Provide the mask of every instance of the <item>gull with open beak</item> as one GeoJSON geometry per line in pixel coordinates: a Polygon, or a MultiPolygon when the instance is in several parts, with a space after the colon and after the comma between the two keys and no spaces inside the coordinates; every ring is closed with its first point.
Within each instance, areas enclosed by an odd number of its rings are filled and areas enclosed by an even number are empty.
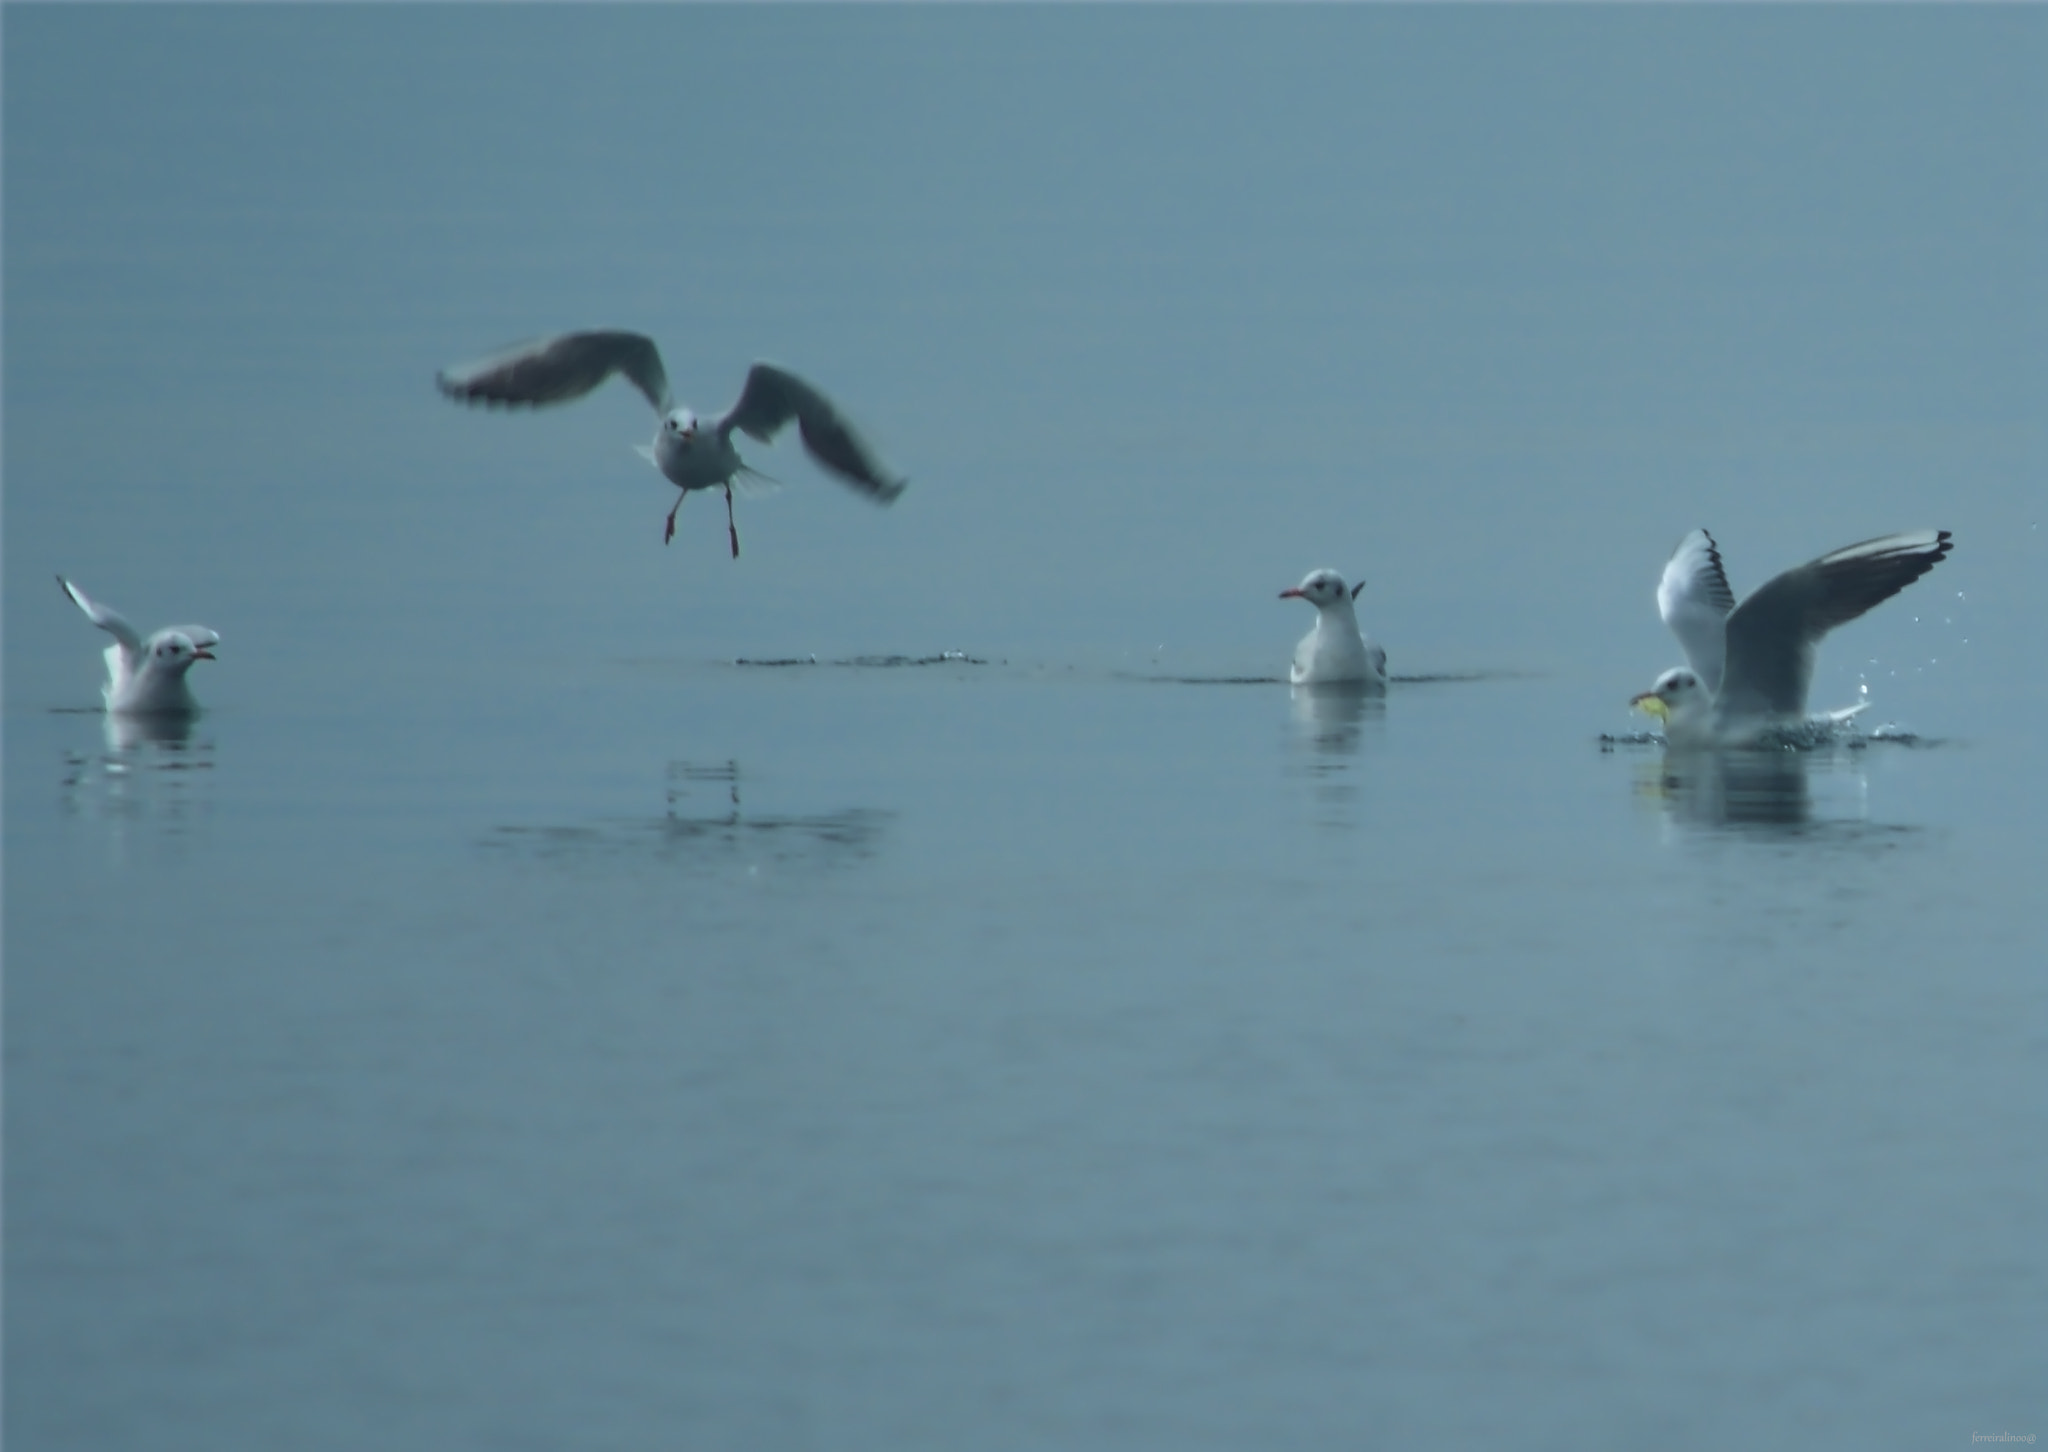
{"type": "Polygon", "coordinates": [[[766,443],[793,418],[809,454],[830,473],[877,504],[893,503],[907,482],[891,473],[831,400],[797,375],[765,362],[753,365],[737,402],[716,421],[700,420],[687,409],[675,407],[659,352],[652,338],[625,330],[594,330],[565,333],[517,345],[479,361],[440,371],[437,384],[447,396],[468,403],[512,407],[549,405],[586,396],[615,373],[624,375],[655,409],[660,421],[652,443],[638,449],[681,492],[667,517],[663,543],[673,538],[677,510],[689,492],[722,487],[726,497],[731,555],[737,559],[740,549],[731,505],[735,481],[760,480],[773,488],[774,481],[749,468],[732,445],[735,430],[766,443]]]}
{"type": "Polygon", "coordinates": [[[197,660],[215,660],[212,650],[221,637],[208,627],[193,625],[166,627],[145,638],[119,613],[90,599],[83,591],[60,575],[57,579],[64,592],[93,623],[113,636],[116,642],[103,652],[109,677],[102,691],[107,712],[128,715],[187,715],[200,710],[185,676],[197,660]]]}
{"type": "Polygon", "coordinates": [[[1348,588],[1342,576],[1332,569],[1317,569],[1305,576],[1298,586],[1281,591],[1279,598],[1298,598],[1313,604],[1319,612],[1315,626],[1297,644],[1290,670],[1290,683],[1297,686],[1343,685],[1365,690],[1384,690],[1387,680],[1384,649],[1362,637],[1353,604],[1364,583],[1348,588]]]}
{"type": "MultiPolygon", "coordinates": [[[[1737,604],[1727,582],[1716,542],[1703,528],[1685,536],[1663,571],[1657,596],[1661,617],[1683,645],[1690,666],[1667,670],[1630,704],[1662,720],[1668,744],[1682,747],[1740,745],[1772,727],[1803,726],[1817,645],[1829,631],[1864,614],[1932,569],[1952,550],[1950,531],[1926,530],[1895,534],[1848,546],[1780,574],[1737,604]]],[[[1825,714],[1823,721],[1841,721],[1863,709],[1862,705],[1825,714]]]]}

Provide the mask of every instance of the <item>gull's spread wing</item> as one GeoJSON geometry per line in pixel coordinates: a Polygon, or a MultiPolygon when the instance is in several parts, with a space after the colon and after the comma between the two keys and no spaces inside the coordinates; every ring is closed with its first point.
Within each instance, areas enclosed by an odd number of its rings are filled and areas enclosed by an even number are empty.
{"type": "Polygon", "coordinates": [[[902,491],[907,481],[892,475],[833,402],[800,377],[772,365],[759,362],[752,367],[739,400],[717,426],[727,435],[735,428],[765,442],[793,418],[797,421],[805,447],[821,465],[878,503],[891,503],[902,491]]]}
{"type": "Polygon", "coordinates": [[[1804,715],[1816,644],[1831,630],[1863,614],[1930,571],[1952,548],[1950,531],[1926,530],[1891,535],[1848,546],[1780,574],[1743,601],[1726,620],[1727,656],[1725,678],[1715,706],[1724,718],[1804,715]]]}
{"type": "Polygon", "coordinates": [[[439,372],[436,383],[446,395],[466,402],[508,406],[531,406],[565,402],[587,395],[615,373],[623,374],[661,415],[673,407],[663,363],[653,339],[631,331],[594,330],[560,334],[510,347],[490,357],[439,372]]]}
{"type": "Polygon", "coordinates": [[[1660,616],[1681,644],[1692,668],[1710,693],[1719,691],[1723,673],[1726,621],[1735,604],[1715,541],[1705,529],[1691,531],[1681,542],[1664,569],[1657,593],[1660,616]]]}
{"type": "Polygon", "coordinates": [[[113,635],[125,652],[139,653],[144,645],[139,632],[119,613],[90,599],[84,592],[60,575],[56,577],[63,590],[92,623],[113,635]]]}

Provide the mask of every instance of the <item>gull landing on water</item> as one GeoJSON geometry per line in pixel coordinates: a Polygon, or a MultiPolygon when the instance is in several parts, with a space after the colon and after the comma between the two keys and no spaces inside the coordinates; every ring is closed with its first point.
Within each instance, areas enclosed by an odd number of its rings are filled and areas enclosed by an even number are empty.
{"type": "MultiPolygon", "coordinates": [[[[1684,648],[1690,667],[1668,670],[1630,703],[1663,720],[1668,742],[1674,746],[1734,745],[1750,740],[1771,727],[1803,724],[1817,645],[1829,631],[1867,612],[1931,570],[1952,548],[1950,531],[1928,530],[1894,534],[1842,548],[1778,575],[1737,605],[1726,579],[1715,541],[1703,528],[1685,536],[1664,570],[1657,595],[1660,615],[1684,648]]],[[[1840,722],[1863,707],[1827,713],[1823,720],[1840,722]]]]}
{"type": "Polygon", "coordinates": [[[1290,671],[1291,685],[1348,685],[1369,690],[1383,690],[1386,683],[1385,651],[1362,637],[1353,605],[1365,582],[1351,588],[1335,570],[1318,569],[1305,576],[1298,586],[1280,592],[1279,598],[1300,598],[1316,606],[1318,613],[1316,625],[1297,645],[1290,671]]]}
{"type": "Polygon", "coordinates": [[[625,376],[662,418],[652,444],[638,449],[681,492],[665,523],[664,544],[673,538],[676,512],[689,492],[721,487],[725,492],[732,557],[738,558],[739,544],[732,509],[734,481],[750,477],[774,483],[748,467],[731,444],[735,429],[765,443],[793,418],[808,452],[828,471],[880,505],[892,503],[908,482],[891,474],[830,399],[796,375],[764,362],[753,365],[738,400],[722,418],[706,422],[674,404],[658,349],[651,338],[629,331],[603,330],[565,333],[511,347],[486,359],[441,371],[436,380],[444,394],[464,402],[506,406],[536,406],[570,401],[588,394],[617,372],[625,376]]]}
{"type": "Polygon", "coordinates": [[[197,660],[214,660],[211,650],[221,637],[208,627],[193,625],[166,627],[145,638],[119,613],[88,598],[83,591],[60,575],[57,579],[64,592],[93,623],[114,636],[116,643],[104,651],[109,678],[102,692],[107,712],[134,715],[178,715],[195,713],[199,708],[186,680],[186,673],[197,660]]]}

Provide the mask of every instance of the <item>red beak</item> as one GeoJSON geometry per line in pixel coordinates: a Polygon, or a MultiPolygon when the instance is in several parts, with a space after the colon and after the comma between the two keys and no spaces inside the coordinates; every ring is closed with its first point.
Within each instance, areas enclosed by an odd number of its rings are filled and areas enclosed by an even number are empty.
{"type": "Polygon", "coordinates": [[[1278,598],[1306,598],[1303,593],[1299,588],[1290,588],[1280,592],[1278,598]]]}

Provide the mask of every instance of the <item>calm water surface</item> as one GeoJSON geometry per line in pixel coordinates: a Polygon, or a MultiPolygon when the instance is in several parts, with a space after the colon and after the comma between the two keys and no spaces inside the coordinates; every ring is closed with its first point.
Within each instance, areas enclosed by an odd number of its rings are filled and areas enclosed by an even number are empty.
{"type": "Polygon", "coordinates": [[[1969,1445],[1974,1434],[2048,1432],[2042,707],[2043,90],[2048,11],[904,10],[14,9],[6,12],[6,1426],[13,1448],[860,1448],[1969,1445]],[[1715,528],[1739,592],[1826,549],[1899,527],[1955,529],[1954,558],[1823,649],[1815,706],[1870,696],[1900,738],[1687,763],[1634,740],[1623,702],[1678,658],[1650,598],[1665,553],[1695,525],[1715,528]],[[742,560],[701,498],[661,548],[667,494],[629,453],[650,422],[626,389],[534,417],[466,413],[433,396],[433,368],[543,328],[600,322],[654,330],[684,396],[720,408],[755,355],[800,365],[843,396],[914,479],[887,513],[822,482],[792,443],[758,455],[789,487],[741,505],[742,560]],[[146,625],[199,619],[224,636],[190,732],[122,738],[94,710],[101,640],[50,582],[59,569],[146,625]],[[1360,607],[1400,676],[1384,701],[1294,694],[1277,678],[1308,613],[1275,593],[1324,563],[1369,580],[1360,607]]]}
{"type": "Polygon", "coordinates": [[[1304,1445],[1534,1430],[1539,1441],[1650,1435],[1678,1421],[1701,1446],[1906,1422],[1932,1441],[1976,1405],[2024,1405],[2037,1373],[2038,928],[2011,906],[2002,852],[2024,829],[1995,788],[2017,763],[1982,741],[1771,761],[1738,787],[1667,772],[1656,749],[1601,751],[1581,727],[1586,691],[1549,679],[1397,685],[1386,703],[1292,701],[1287,687],[1170,683],[1020,664],[762,670],[646,659],[597,663],[568,692],[538,688],[489,729],[437,712],[311,732],[262,709],[214,713],[184,742],[110,751],[90,715],[18,715],[11,724],[11,934],[64,949],[10,975],[12,1423],[24,1445],[639,1443],[658,1432],[719,1445],[1304,1445]]]}

